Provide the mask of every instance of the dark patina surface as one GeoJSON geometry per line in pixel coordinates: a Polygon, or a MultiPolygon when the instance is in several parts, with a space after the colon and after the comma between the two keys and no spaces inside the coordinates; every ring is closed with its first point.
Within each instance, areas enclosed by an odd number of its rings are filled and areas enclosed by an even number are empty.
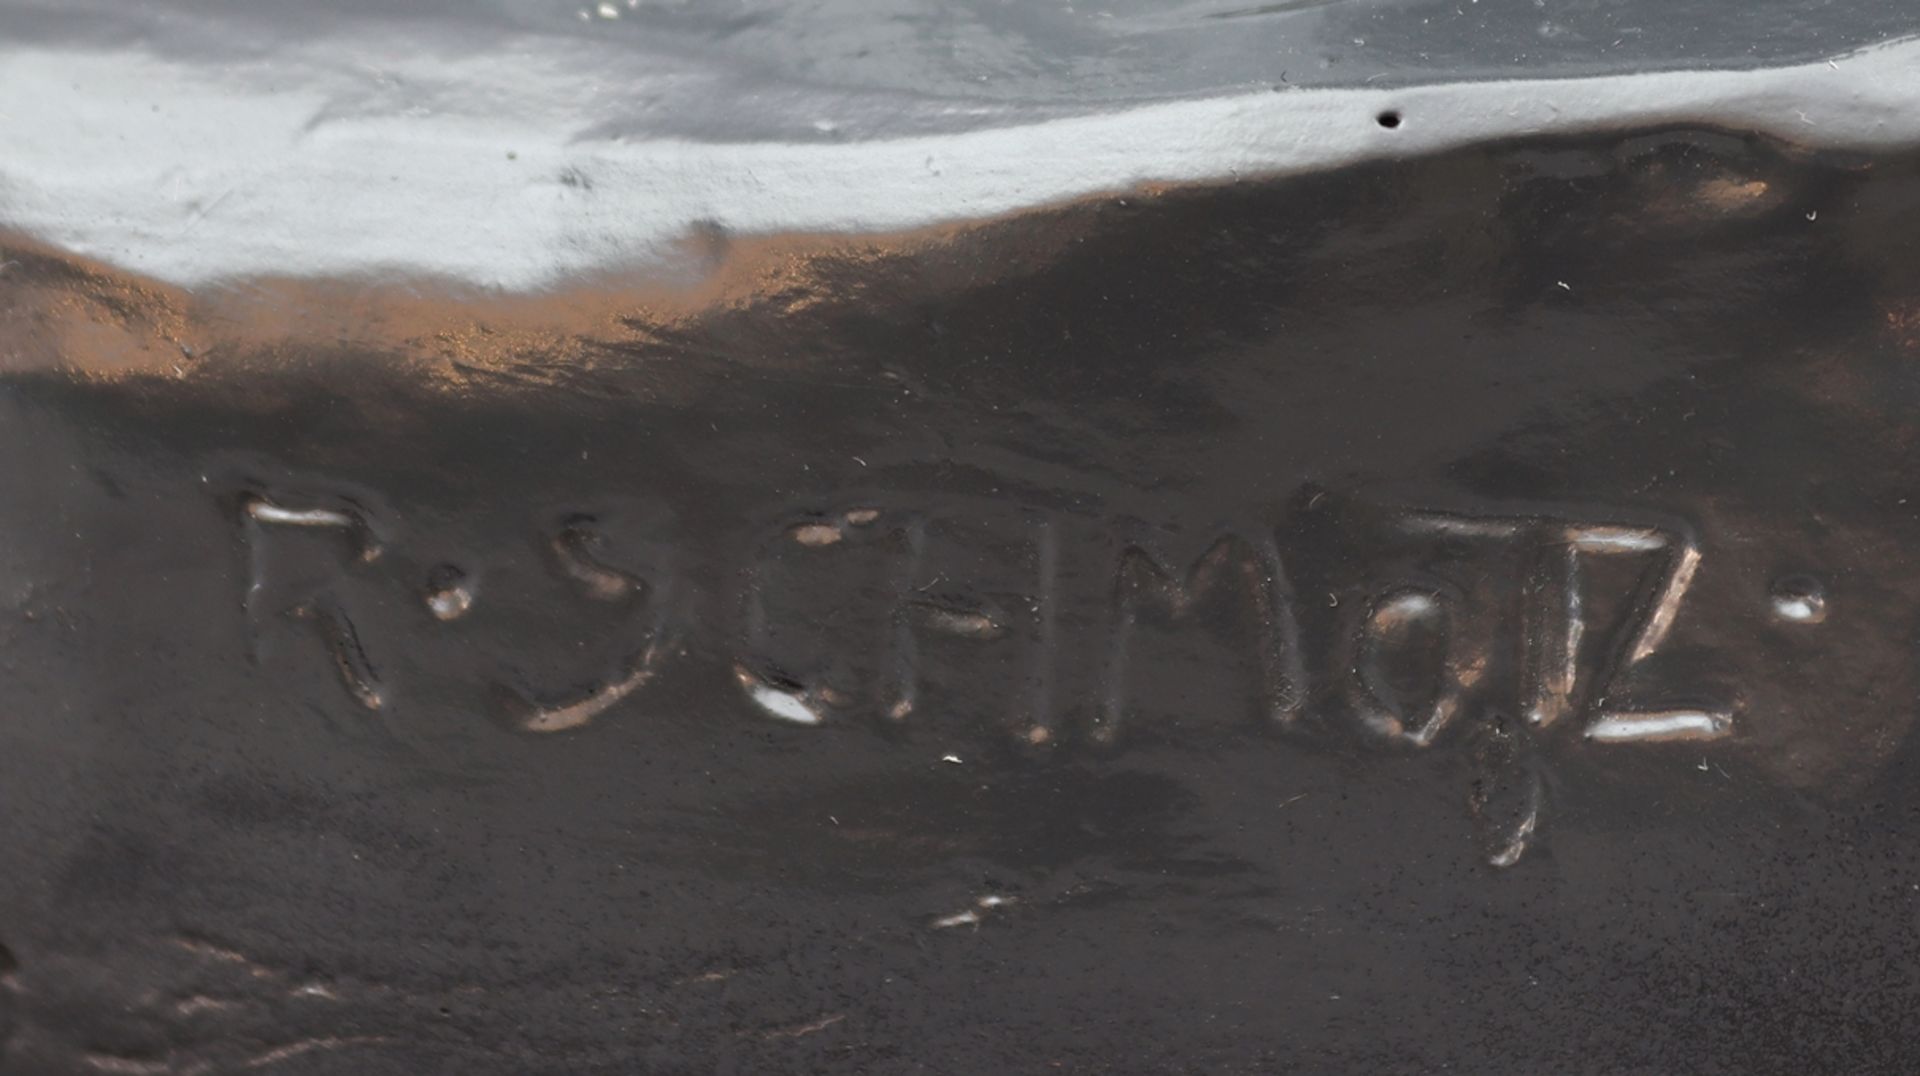
{"type": "Polygon", "coordinates": [[[3,251],[0,499],[0,798],[0,1031],[8,1073],[1252,1072],[1909,1072],[1920,873],[1913,645],[1920,620],[1920,160],[1821,153],[1710,130],[1654,130],[1574,142],[1512,144],[1290,179],[1136,192],[923,235],[846,239],[696,237],[677,282],[608,280],[515,300],[422,285],[271,283],[180,293],[18,242],[3,251]]]}

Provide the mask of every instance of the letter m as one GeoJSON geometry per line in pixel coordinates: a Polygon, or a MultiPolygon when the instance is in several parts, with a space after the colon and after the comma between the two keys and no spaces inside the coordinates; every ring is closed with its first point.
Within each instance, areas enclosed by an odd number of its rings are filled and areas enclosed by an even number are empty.
{"type": "Polygon", "coordinates": [[[1278,551],[1270,542],[1255,542],[1227,533],[1199,556],[1182,578],[1165,568],[1162,561],[1138,544],[1127,546],[1121,555],[1112,593],[1112,636],[1101,705],[1093,735],[1099,742],[1112,742],[1126,714],[1131,651],[1143,614],[1150,611],[1172,622],[1185,621],[1211,594],[1244,602],[1252,614],[1254,656],[1259,672],[1259,699],[1265,717],[1278,724],[1290,724],[1298,717],[1307,695],[1291,592],[1278,551]]]}

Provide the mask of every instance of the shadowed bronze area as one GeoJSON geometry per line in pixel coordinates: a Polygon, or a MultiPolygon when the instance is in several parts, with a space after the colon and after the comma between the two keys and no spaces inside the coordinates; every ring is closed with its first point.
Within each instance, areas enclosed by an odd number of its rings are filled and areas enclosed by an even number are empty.
{"type": "Polygon", "coordinates": [[[637,1071],[1591,1071],[1888,1070],[1913,1007],[1916,644],[1920,540],[1920,158],[1810,153],[1762,139],[1687,128],[1506,145],[1291,178],[1147,190],[905,236],[689,237],[675,265],[533,295],[486,294],[420,280],[241,281],[185,292],[12,239],[0,257],[0,566],[0,864],[0,1027],[8,1072],[627,1073],[637,1071]]]}

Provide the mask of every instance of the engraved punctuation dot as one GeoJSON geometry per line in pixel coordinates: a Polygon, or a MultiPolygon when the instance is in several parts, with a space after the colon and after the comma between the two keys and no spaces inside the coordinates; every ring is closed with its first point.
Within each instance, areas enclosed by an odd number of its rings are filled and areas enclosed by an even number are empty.
{"type": "Polygon", "coordinates": [[[450,621],[465,615],[472,607],[474,600],[474,591],[464,572],[451,566],[443,566],[432,573],[429,578],[425,602],[430,612],[440,621],[450,621]]]}
{"type": "Polygon", "coordinates": [[[1824,586],[1818,580],[1806,575],[1793,575],[1781,578],[1774,583],[1770,592],[1771,609],[1776,619],[1786,622],[1811,624],[1823,622],[1827,615],[1827,605],[1824,586]]]}

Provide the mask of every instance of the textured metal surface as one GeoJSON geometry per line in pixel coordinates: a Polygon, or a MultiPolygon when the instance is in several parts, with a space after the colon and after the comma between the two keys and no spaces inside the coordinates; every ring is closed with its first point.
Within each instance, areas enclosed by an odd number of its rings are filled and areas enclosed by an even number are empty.
{"type": "Polygon", "coordinates": [[[702,240],[686,285],[606,279],[518,297],[371,281],[269,281],[184,292],[17,239],[5,248],[0,691],[0,937],[9,952],[0,1017],[6,1072],[1745,1072],[1910,1070],[1915,900],[1915,405],[1920,402],[1920,163],[1688,128],[1497,145],[1292,178],[1140,191],[907,236],[702,240]]]}
{"type": "Polygon", "coordinates": [[[1691,5],[1619,6],[1459,4],[1455,18],[1477,29],[1443,32],[1425,5],[1341,5],[1225,21],[1163,12],[1170,25],[1128,35],[1123,12],[1055,13],[1124,37],[1104,59],[1046,33],[1022,46],[1019,28],[1056,18],[1036,5],[999,5],[974,12],[988,43],[970,47],[964,7],[940,25],[850,19],[804,4],[729,35],[710,22],[723,8],[643,5],[583,26],[565,9],[443,9],[385,18],[345,4],[62,6],[56,18],[29,0],[0,3],[0,227],[153,279],[191,288],[235,286],[266,278],[375,280],[524,292],[682,269],[704,237],[882,233],[956,225],[1143,188],[1311,173],[1351,164],[1442,153],[1512,137],[1591,136],[1645,128],[1699,126],[1763,134],[1805,148],[1900,151],[1920,137],[1920,13],[1884,0],[1796,16],[1786,4],[1727,9],[1749,32],[1694,53],[1700,35],[1720,32],[1691,5]],[[1289,51],[1353,48],[1323,24],[1346,13],[1394,16],[1367,48],[1399,59],[1367,73],[1290,74],[1289,51]],[[1582,46],[1587,63],[1504,45],[1544,19],[1635,19],[1619,49],[1582,46]],[[1006,94],[993,74],[1014,58],[1034,61],[1037,84],[1006,94]],[[870,50],[880,72],[853,61],[868,33],[904,37],[914,49],[870,50]],[[820,56],[818,79],[793,69],[793,56],[820,56]],[[1403,62],[1419,49],[1438,49],[1431,64],[1403,62]]]}
{"type": "MultiPolygon", "coordinates": [[[[1022,4],[983,0],[494,0],[393,5],[355,0],[178,0],[132,5],[86,0],[7,0],[8,36],[17,43],[134,48],[237,67],[263,56],[294,54],[328,40],[407,41],[442,56],[553,43],[628,91],[634,129],[700,138],[811,135],[812,107],[849,107],[857,135],[918,128],[953,130],[1021,115],[1112,109],[1123,103],[1288,86],[1319,87],[1747,68],[1820,60],[1915,32],[1915,13],[1888,1],[1811,5],[1784,0],[1613,0],[1197,0],[1022,4]]],[[[387,58],[376,52],[359,57],[370,68],[387,58]]]]}
{"type": "Polygon", "coordinates": [[[1897,3],[917,3],[910,0],[425,4],[0,2],[0,1071],[8,1074],[846,1072],[1912,1072],[1916,984],[1916,404],[1920,402],[1920,55],[1915,12],[1897,3]]]}

